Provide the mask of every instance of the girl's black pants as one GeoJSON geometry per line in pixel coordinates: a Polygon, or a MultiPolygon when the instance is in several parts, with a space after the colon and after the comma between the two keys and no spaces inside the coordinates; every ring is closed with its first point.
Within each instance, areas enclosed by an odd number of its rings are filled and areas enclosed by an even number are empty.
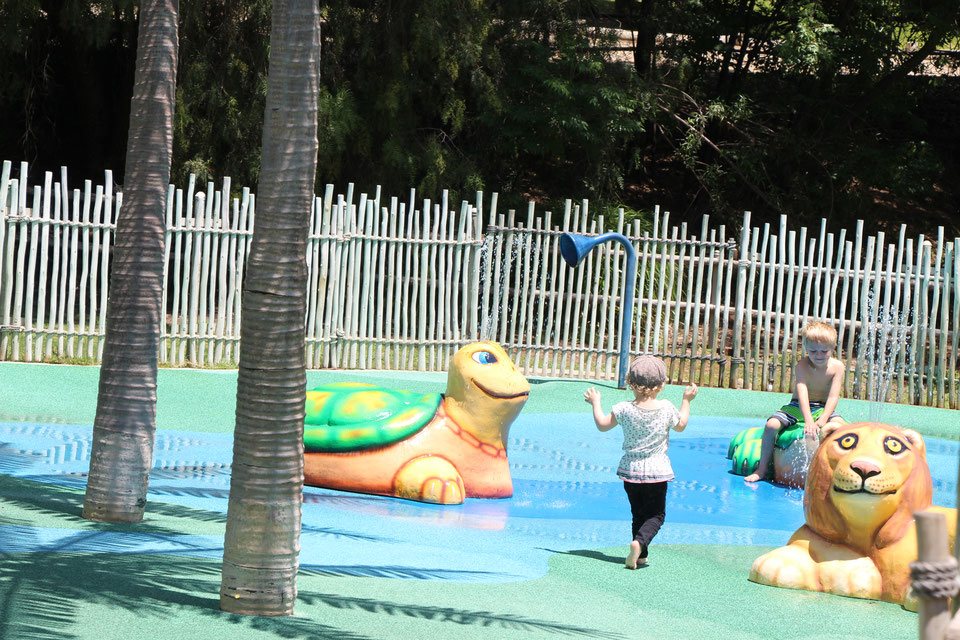
{"type": "Polygon", "coordinates": [[[624,488],[630,504],[632,517],[632,538],[641,544],[641,558],[647,557],[649,545],[664,523],[667,488],[668,482],[641,483],[624,482],[624,488]]]}

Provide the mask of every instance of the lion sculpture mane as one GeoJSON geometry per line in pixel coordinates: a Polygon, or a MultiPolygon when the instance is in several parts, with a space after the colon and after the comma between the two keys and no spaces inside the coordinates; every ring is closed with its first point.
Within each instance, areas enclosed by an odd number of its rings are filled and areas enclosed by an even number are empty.
{"type": "Polygon", "coordinates": [[[932,482],[926,458],[924,441],[918,432],[879,423],[864,422],[826,427],[807,474],[803,501],[806,523],[794,533],[787,544],[756,559],[751,569],[750,580],[762,584],[892,602],[915,609],[915,599],[908,595],[910,584],[909,564],[917,559],[917,542],[913,513],[927,509],[943,512],[946,516],[951,549],[956,532],[956,510],[932,506],[932,482]]]}

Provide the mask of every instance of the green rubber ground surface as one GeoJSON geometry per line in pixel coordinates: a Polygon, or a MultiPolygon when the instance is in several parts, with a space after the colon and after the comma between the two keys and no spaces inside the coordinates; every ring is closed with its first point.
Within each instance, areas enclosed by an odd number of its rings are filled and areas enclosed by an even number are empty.
{"type": "MultiPolygon", "coordinates": [[[[553,638],[700,639],[904,639],[917,637],[917,616],[890,604],[770,588],[746,580],[751,561],[769,548],[744,546],[659,545],[649,567],[633,572],[622,568],[623,548],[582,549],[553,555],[544,578],[503,584],[460,583],[301,573],[295,617],[272,619],[226,615],[218,611],[219,565],[214,561],[165,555],[53,552],[0,554],[0,638],[40,640],[76,638],[80,640],[302,638],[405,638],[553,638]]],[[[91,523],[80,519],[81,491],[0,475],[0,534],[10,537],[29,527],[72,528],[136,533],[223,535],[224,516],[151,499],[145,521],[136,527],[91,523]]],[[[0,363],[0,421],[93,424],[98,368],[0,363]]],[[[227,433],[232,429],[236,379],[235,371],[161,370],[159,379],[158,426],[162,429],[227,433]]],[[[960,438],[957,411],[841,401],[841,413],[849,420],[877,419],[914,428],[929,436],[960,438]]],[[[705,415],[765,418],[786,400],[785,394],[703,389],[693,409],[705,415]]],[[[528,412],[587,412],[581,394],[591,383],[533,380],[528,412]]],[[[418,391],[444,391],[444,375],[324,371],[309,373],[308,384],[350,379],[377,382],[418,391]]],[[[608,400],[625,394],[608,384],[596,384],[608,400]]],[[[670,386],[664,396],[678,403],[682,389],[670,386]]]]}
{"type": "MultiPolygon", "coordinates": [[[[0,420],[84,424],[92,424],[95,415],[99,368],[95,366],[50,365],[0,362],[0,420]]],[[[233,428],[237,376],[235,370],[160,369],[158,377],[157,427],[204,432],[230,432],[233,428]]],[[[960,439],[960,412],[938,408],[876,403],[843,399],[838,410],[848,421],[877,420],[916,429],[924,435],[955,440],[960,439]]],[[[760,426],[770,414],[789,400],[789,394],[755,391],[701,388],[693,411],[714,416],[755,417],[760,426]]],[[[607,397],[626,397],[612,382],[561,381],[530,378],[532,390],[524,411],[549,413],[587,410],[582,401],[582,392],[593,385],[607,397]]],[[[444,392],[447,375],[440,373],[321,370],[307,372],[307,388],[329,382],[352,379],[423,392],[444,392]]],[[[678,404],[684,387],[668,386],[661,396],[678,404]]]]}

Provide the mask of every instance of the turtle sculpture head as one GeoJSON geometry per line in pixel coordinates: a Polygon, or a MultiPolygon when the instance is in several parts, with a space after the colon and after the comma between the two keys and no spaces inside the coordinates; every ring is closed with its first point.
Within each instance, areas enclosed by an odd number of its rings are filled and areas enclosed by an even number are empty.
{"type": "Polygon", "coordinates": [[[485,341],[472,343],[463,347],[454,355],[448,370],[448,379],[445,397],[445,409],[454,421],[483,443],[506,447],[510,427],[529,397],[530,385],[501,346],[495,342],[485,341]]]}

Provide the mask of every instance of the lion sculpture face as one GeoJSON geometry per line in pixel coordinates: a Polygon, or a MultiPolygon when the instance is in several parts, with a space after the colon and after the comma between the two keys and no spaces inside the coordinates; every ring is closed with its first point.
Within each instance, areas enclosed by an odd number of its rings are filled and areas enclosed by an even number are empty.
{"type": "Polygon", "coordinates": [[[925,455],[925,443],[917,432],[877,423],[855,423],[826,429],[808,471],[804,497],[804,509],[808,526],[828,540],[853,546],[868,554],[873,549],[881,549],[902,538],[912,521],[914,512],[930,507],[932,499],[932,483],[925,455]]]}

